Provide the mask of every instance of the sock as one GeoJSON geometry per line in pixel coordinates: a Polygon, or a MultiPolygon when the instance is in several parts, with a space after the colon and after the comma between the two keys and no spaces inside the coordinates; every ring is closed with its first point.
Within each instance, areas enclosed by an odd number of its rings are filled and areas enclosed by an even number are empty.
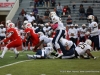
{"type": "Polygon", "coordinates": [[[34,55],[35,58],[41,58],[41,55],[34,55]]]}
{"type": "Polygon", "coordinates": [[[8,49],[7,47],[4,47],[4,49],[1,55],[2,59],[3,58],[5,54],[8,49]]]}
{"type": "Polygon", "coordinates": [[[19,53],[15,47],[13,50],[15,54],[18,54],[19,53]]]}
{"type": "Polygon", "coordinates": [[[28,47],[26,47],[25,50],[28,50],[28,47]]]}

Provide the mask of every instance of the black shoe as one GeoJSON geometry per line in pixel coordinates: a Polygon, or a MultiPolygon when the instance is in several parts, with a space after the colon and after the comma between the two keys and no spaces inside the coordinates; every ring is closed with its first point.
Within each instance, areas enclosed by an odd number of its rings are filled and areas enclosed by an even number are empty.
{"type": "Polygon", "coordinates": [[[16,54],[15,59],[17,59],[19,55],[19,54],[20,53],[16,54]]]}

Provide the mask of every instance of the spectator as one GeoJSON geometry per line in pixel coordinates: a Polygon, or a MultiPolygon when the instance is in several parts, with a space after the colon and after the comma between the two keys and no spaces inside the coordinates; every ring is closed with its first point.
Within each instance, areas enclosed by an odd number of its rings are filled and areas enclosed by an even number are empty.
{"type": "Polygon", "coordinates": [[[34,6],[39,6],[39,0],[34,0],[34,6]]]}
{"type": "Polygon", "coordinates": [[[73,10],[73,13],[75,13],[76,5],[74,1],[72,6],[73,10]]]}
{"type": "Polygon", "coordinates": [[[50,13],[49,9],[47,9],[44,14],[44,19],[49,19],[49,15],[50,13]]]}
{"type": "Polygon", "coordinates": [[[44,22],[42,18],[40,16],[39,19],[36,20],[37,24],[44,24],[44,22]]]}
{"type": "Polygon", "coordinates": [[[60,17],[62,14],[63,7],[62,6],[60,3],[60,1],[57,6],[57,10],[60,17]]]}
{"type": "Polygon", "coordinates": [[[39,0],[39,5],[45,6],[44,5],[44,0],[39,0]]]}
{"type": "Polygon", "coordinates": [[[82,4],[81,3],[79,10],[79,16],[80,16],[79,20],[83,20],[85,15],[85,10],[82,4]]]}
{"type": "Polygon", "coordinates": [[[36,16],[38,13],[38,8],[37,10],[36,6],[34,6],[33,11],[36,16]]]}
{"type": "Polygon", "coordinates": [[[66,8],[67,6],[68,14],[71,14],[71,10],[67,4],[66,8]]]}
{"type": "Polygon", "coordinates": [[[17,27],[20,28],[21,28],[22,25],[25,19],[25,16],[20,14],[18,17],[17,21],[18,21],[17,27]]]}
{"type": "Polygon", "coordinates": [[[72,23],[72,19],[70,15],[68,15],[68,17],[66,21],[68,26],[70,26],[72,23]]]}
{"type": "Polygon", "coordinates": [[[56,12],[56,15],[59,16],[58,12],[56,8],[54,8],[54,12],[56,12]]]}
{"type": "Polygon", "coordinates": [[[23,16],[26,12],[23,8],[19,14],[20,15],[22,15],[23,16]]]}
{"type": "Polygon", "coordinates": [[[65,16],[67,14],[68,10],[66,6],[64,6],[63,11],[63,16],[65,16]]]}
{"type": "Polygon", "coordinates": [[[28,21],[28,22],[33,23],[35,21],[35,17],[34,16],[33,17],[34,13],[30,13],[29,15],[27,14],[25,15],[28,21]]]}
{"type": "Polygon", "coordinates": [[[92,10],[91,6],[89,6],[86,12],[86,17],[90,16],[88,15],[93,15],[93,8],[92,10]]]}
{"type": "Polygon", "coordinates": [[[52,7],[55,7],[56,1],[55,0],[51,0],[52,7]]]}
{"type": "Polygon", "coordinates": [[[45,7],[50,7],[50,0],[45,0],[45,7]]]}

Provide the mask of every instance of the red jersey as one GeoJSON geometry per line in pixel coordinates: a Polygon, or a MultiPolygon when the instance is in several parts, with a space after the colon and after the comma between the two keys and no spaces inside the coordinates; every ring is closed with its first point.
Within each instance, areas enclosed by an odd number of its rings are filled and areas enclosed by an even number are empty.
{"type": "Polygon", "coordinates": [[[30,33],[30,39],[32,40],[33,46],[37,45],[39,43],[39,39],[38,34],[36,34],[34,30],[31,28],[26,28],[25,31],[25,33],[30,33]]]}
{"type": "Polygon", "coordinates": [[[7,30],[7,33],[14,33],[9,37],[11,41],[12,41],[16,39],[21,39],[20,35],[17,29],[13,28],[11,28],[7,30]]]}

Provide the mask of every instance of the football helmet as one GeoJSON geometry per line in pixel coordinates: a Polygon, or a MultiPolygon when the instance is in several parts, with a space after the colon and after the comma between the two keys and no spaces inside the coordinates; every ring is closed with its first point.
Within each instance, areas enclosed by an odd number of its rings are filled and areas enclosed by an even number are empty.
{"type": "Polygon", "coordinates": [[[87,43],[89,45],[93,44],[92,43],[92,41],[88,39],[84,42],[87,43]]]}
{"type": "Polygon", "coordinates": [[[14,28],[15,26],[15,24],[13,23],[9,23],[7,26],[7,28],[14,28]]]}
{"type": "Polygon", "coordinates": [[[23,25],[27,25],[25,24],[29,23],[26,19],[23,23],[23,25]]]}
{"type": "Polygon", "coordinates": [[[7,20],[6,23],[6,27],[10,22],[11,24],[11,20],[7,20]]]}
{"type": "Polygon", "coordinates": [[[86,25],[87,24],[83,24],[81,25],[85,27],[86,25]]]}
{"type": "Polygon", "coordinates": [[[49,13],[51,14],[49,15],[52,19],[53,16],[58,16],[55,14],[57,13],[53,11],[49,13]]]}
{"type": "Polygon", "coordinates": [[[32,24],[31,23],[27,23],[25,26],[25,28],[32,28],[32,24]]]}
{"type": "Polygon", "coordinates": [[[42,32],[38,32],[39,36],[43,36],[45,34],[42,32]]]}
{"type": "Polygon", "coordinates": [[[93,15],[89,15],[87,19],[88,19],[89,23],[90,22],[94,21],[94,16],[93,15]]]}

